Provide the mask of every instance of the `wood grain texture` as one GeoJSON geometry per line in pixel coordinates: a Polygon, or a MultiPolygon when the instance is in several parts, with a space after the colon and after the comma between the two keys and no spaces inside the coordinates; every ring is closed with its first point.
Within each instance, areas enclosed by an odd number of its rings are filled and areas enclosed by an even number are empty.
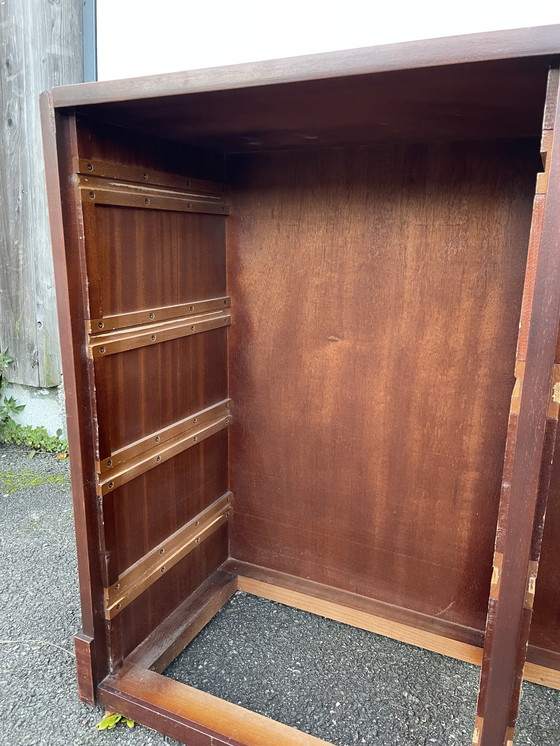
{"type": "MultiPolygon", "coordinates": [[[[172,96],[181,108],[180,94],[191,94],[203,91],[285,84],[317,79],[362,76],[368,73],[380,74],[387,71],[407,70],[486,61],[485,69],[492,68],[491,60],[513,60],[517,58],[552,56],[559,52],[559,25],[545,26],[415,41],[290,58],[216,68],[90,84],[86,87],[67,86],[53,92],[56,106],[76,106],[172,96]]],[[[523,103],[516,100],[516,107],[523,103]]]]}
{"type": "Polygon", "coordinates": [[[214,573],[152,632],[127,658],[125,663],[151,669],[161,673],[196,636],[234,594],[237,590],[237,580],[236,576],[219,569],[214,573]]]}
{"type": "Polygon", "coordinates": [[[8,348],[15,361],[7,372],[9,379],[20,384],[49,387],[59,385],[61,369],[52,260],[40,124],[39,93],[49,87],[82,81],[81,0],[66,0],[56,3],[23,0],[0,5],[1,73],[1,105],[3,126],[0,131],[0,316],[0,348],[8,348]]]}
{"type": "Polygon", "coordinates": [[[160,580],[162,576],[202,543],[227,521],[231,514],[231,493],[226,493],[211,505],[157,545],[134,564],[121,573],[115,582],[106,589],[106,619],[112,619],[149,587],[160,580]]]}
{"type": "MultiPolygon", "coordinates": [[[[216,88],[222,70],[207,71],[204,87],[191,92],[192,73],[186,79],[187,94],[166,97],[163,87],[159,97],[143,99],[141,91],[137,100],[126,101],[138,81],[122,83],[119,101],[81,108],[86,112],[124,126],[133,120],[135,129],[204,148],[227,153],[264,151],[274,149],[308,149],[396,141],[457,140],[539,136],[548,58],[500,60],[485,64],[485,73],[481,77],[478,63],[372,73],[343,77],[320,76],[315,80],[276,84],[259,84],[256,76],[250,84],[241,76],[240,83],[216,88]]],[[[298,68],[292,62],[290,71],[297,77],[298,68]]],[[[231,69],[230,81],[236,81],[236,69],[231,69]]],[[[372,55],[371,66],[375,68],[375,59],[372,55]]]]}
{"type": "Polygon", "coordinates": [[[227,329],[223,327],[203,334],[192,335],[96,360],[97,392],[100,410],[106,414],[99,424],[99,460],[109,458],[112,453],[144,437],[184,419],[192,414],[215,404],[227,398],[227,329]]]}
{"type": "Polygon", "coordinates": [[[237,416],[232,428],[231,483],[236,499],[231,556],[480,630],[484,625],[525,262],[539,143],[496,143],[479,145],[393,147],[240,157],[231,161],[233,214],[228,225],[232,295],[237,310],[231,330],[230,383],[237,416]]]}
{"type": "MultiPolygon", "coordinates": [[[[482,663],[483,634],[477,630],[466,628],[350,593],[294,576],[291,576],[264,568],[230,559],[221,568],[228,573],[236,574],[239,589],[274,601],[410,644],[477,665],[482,663]]],[[[523,672],[525,680],[560,690],[560,655],[552,656],[548,650],[537,649],[529,646],[528,659],[523,672]]]]}
{"type": "Polygon", "coordinates": [[[94,678],[93,665],[94,658],[93,651],[93,645],[94,641],[92,637],[80,633],[74,636],[74,647],[76,658],[76,668],[78,691],[79,698],[85,703],[93,705],[95,702],[95,693],[96,683],[94,678]]]}
{"type": "Polygon", "coordinates": [[[118,710],[191,746],[262,746],[267,743],[276,746],[331,746],[324,741],[198,690],[137,666],[132,666],[123,670],[122,674],[105,681],[100,690],[100,700],[107,705],[119,704],[118,710]]]}
{"type": "Polygon", "coordinates": [[[74,115],[54,114],[50,97],[46,94],[41,97],[44,146],[49,206],[63,369],[66,380],[65,392],[68,435],[70,446],[70,461],[83,634],[96,642],[90,649],[92,653],[91,672],[94,686],[107,674],[109,666],[108,643],[103,615],[103,581],[100,557],[101,536],[95,494],[95,474],[93,458],[95,453],[94,434],[91,424],[95,419],[95,409],[90,397],[91,369],[84,351],[84,320],[87,315],[87,288],[83,223],[81,204],[70,182],[71,164],[77,152],[77,135],[74,115]]]}
{"type": "Polygon", "coordinates": [[[93,240],[86,241],[88,253],[88,270],[95,283],[91,295],[91,318],[129,312],[146,308],[183,303],[225,295],[225,217],[219,216],[98,205],[91,213],[95,224],[93,240]]]}
{"type": "Polygon", "coordinates": [[[228,525],[223,525],[180,562],[163,575],[161,579],[128,605],[110,624],[111,648],[115,670],[119,667],[123,660],[187,598],[217,570],[227,558],[228,532],[228,525]]]}
{"type": "MultiPolygon", "coordinates": [[[[527,603],[528,584],[539,562],[557,421],[546,418],[552,396],[553,367],[557,345],[560,311],[560,233],[558,219],[560,207],[560,147],[557,136],[560,131],[560,108],[557,103],[555,134],[548,160],[550,179],[542,219],[537,213],[537,222],[540,229],[539,246],[534,276],[534,290],[530,297],[529,330],[527,342],[527,358],[519,396],[519,404],[510,414],[494,552],[503,554],[503,565],[498,596],[489,600],[482,673],[477,709],[479,735],[473,740],[478,746],[492,746],[506,744],[514,730],[518,711],[522,675],[531,623],[532,603],[527,603]]],[[[554,98],[558,100],[556,76],[552,75],[549,82],[555,91],[554,98]]]]}

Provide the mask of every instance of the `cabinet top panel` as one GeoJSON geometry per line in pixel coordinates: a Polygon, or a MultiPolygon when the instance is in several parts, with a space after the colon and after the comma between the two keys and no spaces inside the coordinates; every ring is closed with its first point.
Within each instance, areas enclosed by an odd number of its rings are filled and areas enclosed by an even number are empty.
{"type": "Polygon", "coordinates": [[[54,107],[73,107],[97,119],[173,140],[225,152],[248,152],[271,149],[321,147],[389,141],[418,141],[444,139],[490,139],[506,137],[530,137],[540,135],[547,69],[560,59],[560,25],[539,27],[434,39],[123,80],[81,84],[54,88],[51,94],[54,107]]]}

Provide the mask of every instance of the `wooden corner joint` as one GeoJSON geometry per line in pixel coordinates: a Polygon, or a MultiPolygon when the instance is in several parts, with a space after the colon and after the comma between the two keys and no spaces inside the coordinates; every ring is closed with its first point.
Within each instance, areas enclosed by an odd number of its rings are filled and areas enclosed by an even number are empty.
{"type": "Polygon", "coordinates": [[[503,553],[496,553],[494,555],[492,576],[490,588],[490,599],[497,600],[499,595],[500,586],[502,574],[502,570],[504,557],[503,553]]]}
{"type": "Polygon", "coordinates": [[[536,582],[538,570],[538,561],[531,561],[529,564],[524,607],[525,609],[532,610],[533,608],[536,586],[536,582]]]}

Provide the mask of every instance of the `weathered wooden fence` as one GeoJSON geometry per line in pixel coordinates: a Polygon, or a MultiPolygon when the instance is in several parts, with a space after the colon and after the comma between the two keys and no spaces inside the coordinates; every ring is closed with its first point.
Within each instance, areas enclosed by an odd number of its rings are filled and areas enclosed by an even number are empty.
{"type": "Polygon", "coordinates": [[[82,81],[82,0],[1,0],[0,5],[0,101],[2,116],[0,135],[0,347],[7,348],[15,360],[9,376],[13,382],[38,387],[51,387],[60,384],[60,365],[52,263],[45,190],[39,111],[39,92],[57,85],[82,81]]]}

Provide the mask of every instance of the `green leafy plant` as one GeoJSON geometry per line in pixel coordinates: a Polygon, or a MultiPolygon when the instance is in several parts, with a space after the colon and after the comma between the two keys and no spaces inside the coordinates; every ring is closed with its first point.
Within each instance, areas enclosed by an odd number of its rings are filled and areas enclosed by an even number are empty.
{"type": "MultiPolygon", "coordinates": [[[[0,426],[13,420],[12,415],[20,412],[24,409],[25,405],[18,405],[14,397],[9,397],[3,396],[0,400],[0,426]]],[[[7,387],[8,383],[5,373],[8,366],[13,363],[13,359],[8,353],[7,348],[3,350],[0,347],[0,393],[7,387]]]]}
{"type": "Polygon", "coordinates": [[[68,442],[61,438],[62,430],[58,429],[52,437],[44,427],[38,427],[24,426],[16,423],[12,416],[22,411],[26,405],[19,405],[14,397],[1,396],[1,392],[7,387],[8,383],[5,372],[9,365],[13,362],[13,358],[8,353],[7,347],[3,351],[0,347],[0,441],[23,446],[33,449],[30,455],[34,455],[35,451],[43,451],[57,454],[61,457],[65,457],[68,452],[68,442]]]}
{"type": "Polygon", "coordinates": [[[7,421],[0,425],[0,440],[5,442],[27,447],[37,451],[43,451],[62,455],[66,455],[68,451],[68,443],[66,439],[61,438],[62,430],[58,429],[55,435],[49,435],[48,431],[43,427],[39,427],[23,426],[16,423],[11,417],[7,421]]]}
{"type": "Polygon", "coordinates": [[[110,730],[114,728],[119,722],[123,722],[130,728],[134,727],[135,723],[134,721],[122,715],[115,712],[106,712],[104,717],[96,726],[98,730],[110,730]]]}

